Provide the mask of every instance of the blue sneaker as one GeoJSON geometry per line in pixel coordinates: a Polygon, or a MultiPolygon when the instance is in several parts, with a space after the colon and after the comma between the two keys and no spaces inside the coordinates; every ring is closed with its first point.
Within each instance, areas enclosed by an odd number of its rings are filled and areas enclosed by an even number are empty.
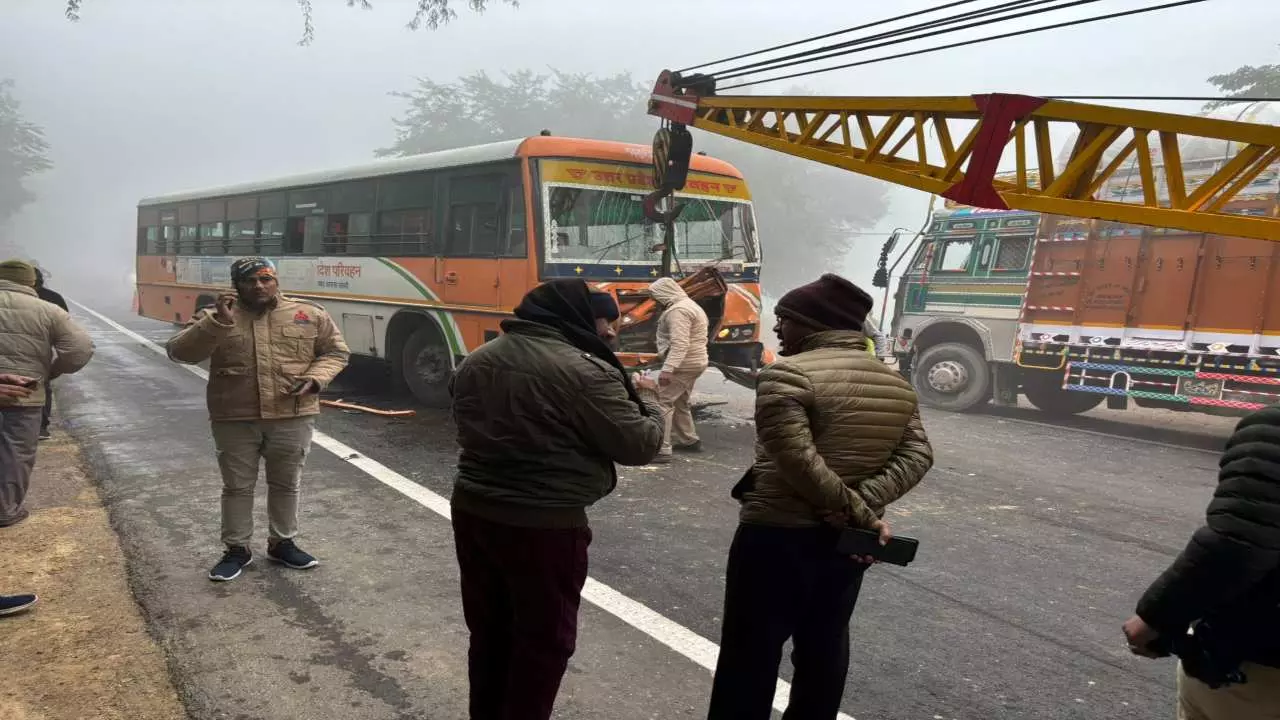
{"type": "Polygon", "coordinates": [[[9,596],[0,596],[0,616],[12,615],[23,612],[36,605],[38,598],[35,594],[21,594],[9,596]]]}
{"type": "Polygon", "coordinates": [[[248,547],[241,546],[229,546],[220,561],[208,574],[210,580],[218,582],[224,582],[236,579],[241,573],[243,569],[252,563],[252,554],[248,547]]]}
{"type": "Polygon", "coordinates": [[[314,568],[319,564],[317,559],[297,547],[292,539],[282,539],[269,547],[267,553],[269,558],[291,568],[300,570],[314,568]]]}

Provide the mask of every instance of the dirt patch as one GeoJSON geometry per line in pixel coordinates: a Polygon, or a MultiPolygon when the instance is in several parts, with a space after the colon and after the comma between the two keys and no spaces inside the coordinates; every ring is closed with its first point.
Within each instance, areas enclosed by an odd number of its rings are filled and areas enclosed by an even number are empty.
{"type": "Polygon", "coordinates": [[[0,674],[0,720],[180,720],[187,717],[169,679],[163,654],[151,639],[127,583],[123,554],[97,494],[84,472],[77,446],[61,433],[53,440],[42,443],[28,503],[32,517],[16,526],[0,530],[0,594],[36,592],[41,603],[30,613],[0,618],[0,656],[5,660],[5,671],[0,674]]]}

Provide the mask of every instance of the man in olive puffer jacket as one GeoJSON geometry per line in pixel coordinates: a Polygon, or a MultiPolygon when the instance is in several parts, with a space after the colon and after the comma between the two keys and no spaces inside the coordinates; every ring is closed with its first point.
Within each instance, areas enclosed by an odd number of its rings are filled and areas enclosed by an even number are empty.
{"type": "Polygon", "coordinates": [[[608,322],[618,310],[610,295],[592,294],[581,279],[550,281],[531,290],[502,325],[503,335],[474,350],[458,368],[451,383],[452,409],[460,450],[451,507],[465,621],[471,636],[468,656],[471,720],[506,718],[549,719],[561,680],[576,646],[578,607],[588,568],[588,548],[592,537],[586,509],[613,491],[617,482],[615,463],[636,466],[648,464],[659,450],[663,428],[660,408],[642,402],[607,342],[613,336],[608,322]]]}
{"type": "Polygon", "coordinates": [[[721,648],[712,691],[710,719],[768,720],[783,646],[791,637],[795,672],[787,719],[834,718],[839,710],[849,663],[849,623],[867,565],[860,559],[838,555],[835,549],[841,526],[878,530],[884,543],[891,535],[882,517],[885,507],[912,489],[932,466],[932,451],[920,420],[916,396],[909,383],[870,353],[861,327],[872,306],[872,297],[842,277],[828,274],[781,297],[776,308],[783,359],[763,369],[757,379],[755,463],[732,493],[742,504],[739,524],[729,554],[721,648]]]}

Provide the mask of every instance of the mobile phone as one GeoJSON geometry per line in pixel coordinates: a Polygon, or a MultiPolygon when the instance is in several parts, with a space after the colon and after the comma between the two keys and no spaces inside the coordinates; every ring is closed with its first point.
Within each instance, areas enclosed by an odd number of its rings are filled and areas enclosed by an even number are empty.
{"type": "Polygon", "coordinates": [[[882,562],[902,566],[906,566],[915,559],[918,548],[918,539],[896,536],[892,537],[887,545],[880,545],[879,534],[875,531],[857,528],[849,528],[842,531],[837,544],[837,552],[844,555],[869,555],[882,562]]]}
{"type": "Polygon", "coordinates": [[[296,395],[306,387],[308,386],[311,381],[307,379],[298,379],[292,384],[288,390],[288,395],[296,395]]]}

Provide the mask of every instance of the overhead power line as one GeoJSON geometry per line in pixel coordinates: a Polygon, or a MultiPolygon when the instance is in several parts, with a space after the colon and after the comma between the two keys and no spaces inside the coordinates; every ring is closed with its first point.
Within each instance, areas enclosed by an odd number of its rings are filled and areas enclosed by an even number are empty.
{"type": "Polygon", "coordinates": [[[778,70],[806,63],[829,59],[903,43],[1007,21],[1094,3],[1102,0],[1074,0],[1052,7],[1038,7],[1064,0],[1015,0],[994,7],[968,12],[862,38],[852,40],[722,71],[710,74],[719,81],[772,70],[778,70]],[[1033,8],[1020,13],[1002,14],[1025,8],[1033,8]],[[968,24],[958,24],[967,20],[978,20],[968,24]],[[928,30],[915,35],[907,36],[912,32],[928,30]]]}
{"type": "Polygon", "coordinates": [[[861,30],[868,29],[884,24],[928,14],[953,7],[970,4],[979,0],[957,0],[940,6],[867,23],[860,25],[767,48],[709,62],[703,63],[679,70],[681,74],[709,66],[720,64],[793,47],[861,30]]]}
{"type": "Polygon", "coordinates": [[[906,52],[860,61],[746,82],[719,88],[721,90],[736,89],[766,83],[798,78],[836,70],[845,69],[945,50],[1046,31],[1163,10],[1182,6],[1203,3],[1209,0],[1180,0],[1175,2],[1113,13],[989,36],[906,52]]]}

